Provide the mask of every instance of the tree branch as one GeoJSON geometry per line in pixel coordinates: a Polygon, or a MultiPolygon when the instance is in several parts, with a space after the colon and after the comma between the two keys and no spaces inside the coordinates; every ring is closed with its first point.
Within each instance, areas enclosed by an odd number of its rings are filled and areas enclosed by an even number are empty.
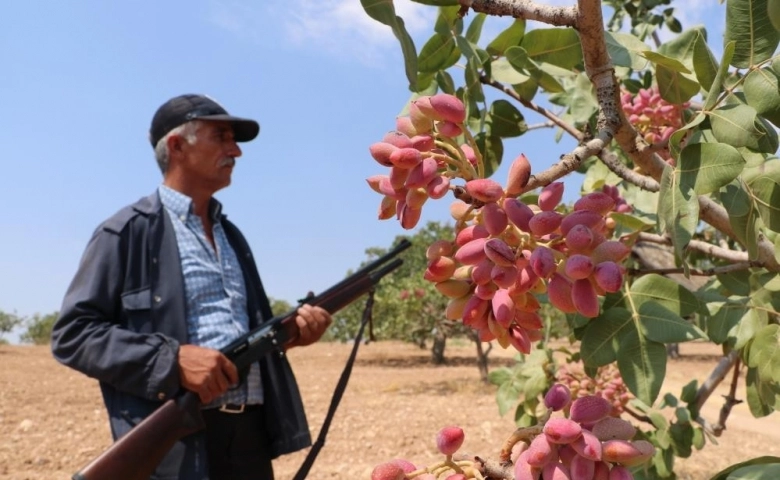
{"type": "Polygon", "coordinates": [[[724,396],[725,401],[720,411],[718,423],[712,427],[714,436],[720,436],[726,428],[726,422],[733,407],[743,401],[736,398],[736,392],[740,371],[740,360],[738,356],[732,371],[733,373],[728,396],[724,396]]]}
{"type": "Polygon", "coordinates": [[[731,368],[737,363],[739,356],[739,352],[733,349],[727,356],[723,357],[705,382],[701,386],[698,390],[695,398],[693,402],[697,411],[701,409],[716,388],[723,380],[731,368]]]}
{"type": "MultiPolygon", "coordinates": [[[[758,266],[753,262],[745,262],[739,263],[705,269],[688,269],[687,271],[690,275],[701,276],[712,276],[733,271],[746,270],[758,266]]],[[[648,274],[659,274],[663,275],[670,274],[684,274],[687,270],[683,268],[665,268],[643,269],[627,269],[627,275],[640,276],[648,274]]]]}
{"type": "Polygon", "coordinates": [[[600,160],[614,173],[621,178],[647,191],[656,192],[660,190],[660,184],[652,178],[630,169],[620,161],[619,157],[613,152],[605,149],[598,154],[600,160]]]}
{"type": "Polygon", "coordinates": [[[474,462],[481,472],[489,478],[497,480],[508,480],[514,478],[514,469],[511,464],[504,466],[497,462],[481,458],[480,456],[467,453],[456,453],[453,457],[454,460],[461,461],[469,461],[474,462]]]}
{"type": "MultiPolygon", "coordinates": [[[[749,258],[747,252],[741,251],[737,251],[722,247],[706,242],[699,240],[691,240],[687,247],[696,250],[706,254],[710,256],[732,262],[748,262],[749,258]]],[[[644,232],[640,232],[636,240],[641,241],[666,245],[673,245],[669,237],[644,232]]]]}
{"type": "Polygon", "coordinates": [[[508,16],[538,21],[552,25],[566,27],[574,27],[577,20],[576,7],[559,7],[540,4],[530,0],[460,0],[462,15],[470,8],[477,12],[498,16],[508,16]]]}
{"type": "Polygon", "coordinates": [[[548,119],[551,122],[575,138],[580,142],[585,138],[582,132],[576,129],[547,109],[521,97],[515,90],[483,74],[479,76],[481,83],[497,89],[501,91],[530,110],[534,111],[548,119]]]}

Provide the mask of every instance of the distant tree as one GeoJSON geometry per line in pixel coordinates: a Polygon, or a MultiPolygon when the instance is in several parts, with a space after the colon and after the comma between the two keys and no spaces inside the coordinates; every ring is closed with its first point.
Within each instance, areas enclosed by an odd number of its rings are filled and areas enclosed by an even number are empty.
{"type": "Polygon", "coordinates": [[[284,300],[280,299],[276,299],[272,297],[269,297],[269,300],[273,314],[274,316],[281,315],[289,311],[293,308],[290,303],[284,300]]]}
{"type": "Polygon", "coordinates": [[[6,344],[8,342],[2,338],[4,334],[9,333],[18,326],[22,323],[23,319],[14,313],[8,313],[0,310],[0,343],[6,344]]]}
{"type": "MultiPolygon", "coordinates": [[[[376,290],[373,314],[372,332],[378,339],[395,339],[413,343],[424,349],[430,345],[432,362],[439,364],[445,361],[444,353],[447,339],[458,336],[464,336],[477,344],[477,362],[483,379],[487,380],[487,364],[486,357],[489,350],[483,350],[480,340],[469,333],[462,323],[447,320],[444,314],[449,300],[438,292],[433,283],[425,280],[423,276],[428,264],[426,253],[428,246],[437,240],[454,240],[452,226],[429,221],[426,226],[411,236],[399,236],[394,240],[393,246],[405,238],[412,242],[412,246],[400,255],[404,263],[381,281],[376,290]]],[[[334,324],[330,330],[331,337],[343,341],[353,338],[357,332],[365,302],[357,301],[334,316],[334,324]]],[[[386,253],[390,248],[373,247],[366,250],[368,256],[367,263],[386,253]]]]}
{"type": "Polygon", "coordinates": [[[59,315],[59,312],[54,312],[45,315],[35,314],[30,318],[23,321],[27,327],[26,332],[21,335],[20,340],[24,343],[31,343],[37,345],[46,345],[50,343],[52,330],[54,324],[59,315]]]}

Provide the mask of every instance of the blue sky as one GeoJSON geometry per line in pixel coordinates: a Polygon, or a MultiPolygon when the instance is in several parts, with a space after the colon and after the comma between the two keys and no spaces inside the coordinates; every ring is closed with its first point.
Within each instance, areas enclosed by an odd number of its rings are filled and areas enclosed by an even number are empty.
{"type": "MultiPolygon", "coordinates": [[[[163,101],[181,93],[208,93],[234,114],[255,118],[263,125],[259,138],[243,146],[230,187],[217,194],[230,218],[240,226],[253,249],[269,295],[292,301],[309,291],[322,291],[364,260],[366,247],[388,246],[397,235],[405,233],[396,222],[375,220],[380,197],[368,188],[364,179],[384,170],[368,156],[368,146],[394,127],[394,119],[409,97],[399,48],[389,29],[365,16],[358,0],[198,0],[106,2],[102,0],[71,2],[41,0],[5,4],[0,39],[0,81],[5,117],[0,135],[4,152],[0,197],[5,206],[0,253],[0,310],[26,315],[56,311],[94,227],[118,209],[155,189],[161,179],[146,135],[152,114],[163,101]]],[[[572,147],[571,142],[554,143],[550,130],[528,134],[507,146],[504,165],[495,175],[503,182],[510,159],[524,151],[540,171],[572,147]]],[[[396,0],[396,7],[420,48],[431,32],[436,10],[404,0],[396,0]]],[[[680,17],[686,27],[703,22],[703,11],[712,16],[711,40],[722,35],[723,7],[716,0],[688,2],[680,17]]],[[[428,220],[449,221],[448,200],[427,203],[421,224],[428,220]]],[[[501,30],[510,19],[488,19],[483,39],[501,30]]],[[[533,124],[543,120],[531,112],[525,118],[533,124]]]]}

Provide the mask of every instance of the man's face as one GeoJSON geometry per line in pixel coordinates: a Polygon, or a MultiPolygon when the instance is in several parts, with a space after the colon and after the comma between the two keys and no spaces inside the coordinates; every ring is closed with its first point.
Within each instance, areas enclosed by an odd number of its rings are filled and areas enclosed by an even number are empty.
{"type": "Polygon", "coordinates": [[[234,139],[234,134],[230,123],[218,121],[201,121],[196,133],[196,141],[191,145],[183,139],[181,145],[181,167],[185,175],[186,180],[192,187],[213,193],[229,185],[235,159],[241,155],[241,151],[234,139]]]}

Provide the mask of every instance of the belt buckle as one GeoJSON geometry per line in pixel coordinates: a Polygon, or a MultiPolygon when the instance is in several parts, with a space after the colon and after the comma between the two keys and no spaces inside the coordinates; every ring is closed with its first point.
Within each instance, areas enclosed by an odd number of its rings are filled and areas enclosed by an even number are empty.
{"type": "Polygon", "coordinates": [[[246,405],[244,404],[239,405],[236,409],[236,405],[228,404],[224,404],[219,407],[219,411],[224,413],[235,414],[240,414],[244,412],[246,405]]]}

